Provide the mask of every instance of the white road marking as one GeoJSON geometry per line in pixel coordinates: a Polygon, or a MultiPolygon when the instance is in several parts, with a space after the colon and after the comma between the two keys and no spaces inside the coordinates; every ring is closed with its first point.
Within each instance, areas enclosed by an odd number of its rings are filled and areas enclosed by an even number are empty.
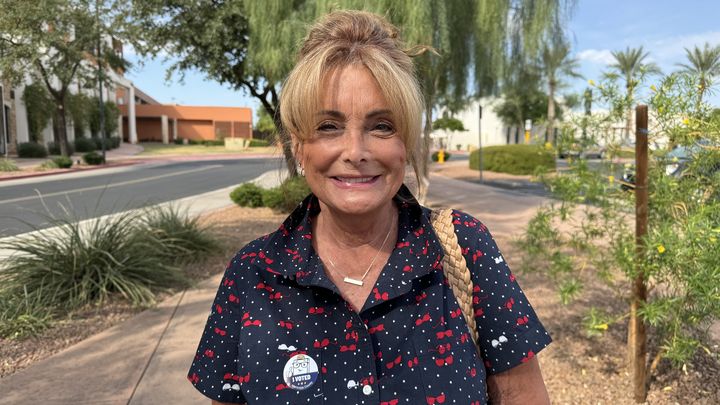
{"type": "Polygon", "coordinates": [[[153,180],[202,171],[219,167],[223,167],[223,165],[211,165],[193,169],[165,174],[138,179],[103,185],[94,186],[71,190],[67,190],[41,195],[38,192],[38,195],[14,198],[15,199],[0,200],[0,204],[14,203],[31,200],[39,198],[44,198],[56,196],[95,190],[108,189],[127,185],[140,183],[153,180]]]}

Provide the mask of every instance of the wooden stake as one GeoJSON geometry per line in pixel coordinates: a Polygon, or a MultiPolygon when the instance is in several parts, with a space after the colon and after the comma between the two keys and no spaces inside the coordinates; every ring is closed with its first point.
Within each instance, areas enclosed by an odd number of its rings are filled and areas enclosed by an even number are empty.
{"type": "Polygon", "coordinates": [[[643,258],[645,250],[644,238],[647,234],[648,220],[648,109],[646,105],[637,105],[636,110],[636,173],[635,177],[636,217],[636,275],[633,281],[632,289],[629,326],[628,333],[628,354],[631,372],[633,376],[634,398],[637,403],[645,402],[647,394],[646,373],[647,342],[645,324],[639,316],[638,311],[645,303],[647,299],[647,287],[645,281],[645,270],[643,264],[643,258]]]}

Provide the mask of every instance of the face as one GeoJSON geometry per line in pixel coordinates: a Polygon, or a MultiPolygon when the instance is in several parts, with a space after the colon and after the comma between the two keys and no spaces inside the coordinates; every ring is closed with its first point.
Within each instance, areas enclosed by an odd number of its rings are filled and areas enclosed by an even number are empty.
{"type": "Polygon", "coordinates": [[[320,201],[322,210],[328,209],[341,214],[362,215],[386,209],[392,204],[392,199],[403,182],[406,160],[406,148],[397,130],[396,120],[371,73],[362,66],[349,66],[330,73],[323,82],[321,109],[314,117],[314,131],[308,139],[299,144],[297,152],[309,186],[320,201]]]}

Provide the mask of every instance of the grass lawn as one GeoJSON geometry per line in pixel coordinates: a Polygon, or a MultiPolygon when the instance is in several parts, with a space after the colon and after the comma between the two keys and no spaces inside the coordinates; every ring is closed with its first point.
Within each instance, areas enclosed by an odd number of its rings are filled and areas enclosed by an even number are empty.
{"type": "Polygon", "coordinates": [[[252,147],[240,150],[234,150],[226,149],[225,146],[186,145],[154,143],[142,143],[141,146],[145,149],[139,154],[146,156],[171,155],[190,155],[213,154],[222,154],[226,153],[230,154],[245,153],[276,153],[277,149],[275,146],[261,147],[252,147]]]}

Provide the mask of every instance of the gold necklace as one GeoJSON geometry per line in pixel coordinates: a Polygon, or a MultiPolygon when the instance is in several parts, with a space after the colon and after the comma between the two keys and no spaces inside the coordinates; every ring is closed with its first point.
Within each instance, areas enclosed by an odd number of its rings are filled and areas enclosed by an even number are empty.
{"type": "Polygon", "coordinates": [[[361,286],[363,285],[363,281],[373,266],[380,253],[381,253],[386,243],[393,228],[392,222],[391,224],[381,246],[375,256],[374,256],[367,269],[360,279],[352,278],[344,274],[338,269],[332,260],[328,255],[327,257],[328,261],[335,271],[345,278],[342,279],[346,283],[361,286]]]}

